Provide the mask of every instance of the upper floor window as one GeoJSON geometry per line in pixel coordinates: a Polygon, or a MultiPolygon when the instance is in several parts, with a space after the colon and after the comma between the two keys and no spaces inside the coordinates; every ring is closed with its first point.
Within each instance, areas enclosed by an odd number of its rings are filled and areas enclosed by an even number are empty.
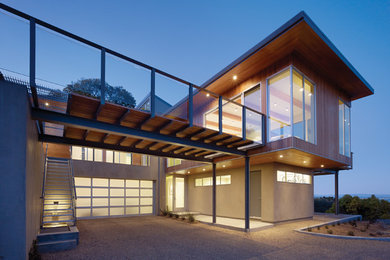
{"type": "Polygon", "coordinates": [[[182,160],[180,159],[171,158],[167,158],[167,167],[171,167],[173,166],[180,165],[182,162],[182,160]]]}
{"type": "Polygon", "coordinates": [[[315,143],[316,138],[315,109],[315,85],[302,74],[295,69],[291,67],[266,80],[267,82],[268,92],[268,141],[273,141],[293,136],[299,138],[308,142],[315,143]]]}
{"type": "Polygon", "coordinates": [[[339,100],[339,153],[349,157],[350,156],[351,148],[350,126],[350,107],[341,100],[339,100]]]}
{"type": "Polygon", "coordinates": [[[71,156],[73,160],[82,160],[100,162],[112,163],[132,165],[143,166],[149,166],[150,162],[150,158],[148,155],[136,154],[99,149],[90,148],[86,147],[72,146],[71,156]]]}

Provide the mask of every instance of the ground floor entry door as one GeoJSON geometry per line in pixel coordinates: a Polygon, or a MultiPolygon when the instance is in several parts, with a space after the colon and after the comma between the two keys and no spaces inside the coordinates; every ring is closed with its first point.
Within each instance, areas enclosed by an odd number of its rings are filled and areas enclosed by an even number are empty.
{"type": "Polygon", "coordinates": [[[183,211],[185,206],[185,179],[182,177],[172,176],[172,175],[166,177],[166,202],[167,210],[170,211],[183,211]]]}
{"type": "Polygon", "coordinates": [[[253,217],[261,217],[261,171],[252,171],[250,174],[250,216],[253,217]]]}

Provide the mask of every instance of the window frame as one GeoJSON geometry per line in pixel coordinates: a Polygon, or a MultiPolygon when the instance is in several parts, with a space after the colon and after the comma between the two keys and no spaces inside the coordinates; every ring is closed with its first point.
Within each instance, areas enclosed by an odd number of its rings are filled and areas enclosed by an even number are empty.
{"type": "MultiPolygon", "coordinates": [[[[342,122],[343,122],[342,126],[343,130],[343,151],[344,152],[340,153],[340,147],[339,148],[339,154],[340,154],[349,158],[351,157],[351,152],[352,154],[351,147],[351,123],[351,103],[340,97],[338,99],[339,102],[342,102],[343,106],[343,117],[342,122]],[[345,121],[345,107],[348,107],[349,109],[349,130],[348,128],[349,136],[349,153],[347,156],[346,151],[346,140],[345,121]]],[[[339,125],[338,134],[340,134],[340,118],[339,119],[339,125]]],[[[340,146],[340,135],[339,136],[338,145],[340,146]]],[[[340,117],[340,114],[338,112],[338,117],[340,117]]]]}
{"type": "Polygon", "coordinates": [[[265,78],[266,84],[266,113],[267,127],[266,131],[267,135],[267,142],[269,143],[285,139],[290,137],[285,137],[274,140],[270,140],[270,134],[269,136],[270,126],[270,104],[269,100],[270,92],[269,80],[278,75],[288,70],[289,70],[290,82],[290,117],[291,137],[295,137],[304,141],[312,144],[317,145],[317,86],[313,80],[308,77],[300,70],[293,65],[288,65],[277,72],[265,78]],[[303,98],[303,120],[304,138],[302,139],[294,135],[294,131],[293,122],[294,118],[293,103],[293,71],[295,71],[302,76],[303,98]],[[309,81],[313,85],[314,91],[313,89],[314,99],[313,97],[314,109],[313,113],[314,115],[314,143],[306,141],[306,128],[305,105],[305,83],[304,85],[305,80],[309,81]]]}

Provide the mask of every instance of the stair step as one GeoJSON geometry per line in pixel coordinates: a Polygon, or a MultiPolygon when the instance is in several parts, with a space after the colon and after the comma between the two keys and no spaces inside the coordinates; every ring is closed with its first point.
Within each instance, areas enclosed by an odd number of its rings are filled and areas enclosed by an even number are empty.
{"type": "Polygon", "coordinates": [[[72,208],[68,207],[70,208],[62,209],[44,209],[44,211],[72,211],[72,208]]]}
{"type": "Polygon", "coordinates": [[[67,240],[51,242],[45,242],[39,243],[37,244],[38,250],[40,253],[53,252],[59,251],[72,249],[76,247],[77,245],[77,240],[75,239],[71,239],[73,240],[67,240]]]}
{"type": "Polygon", "coordinates": [[[73,213],[64,213],[60,214],[55,214],[47,215],[43,215],[44,218],[49,217],[56,217],[69,216],[73,216],[73,213]]]}
{"type": "Polygon", "coordinates": [[[64,220],[47,221],[43,221],[42,223],[44,224],[55,223],[70,223],[76,221],[73,219],[66,219],[64,220]]]}
{"type": "Polygon", "coordinates": [[[69,176],[64,176],[66,175],[62,176],[52,175],[48,175],[46,180],[55,179],[64,179],[69,180],[69,176]]]}
{"type": "MultiPolygon", "coordinates": [[[[45,191],[52,191],[50,190],[61,191],[62,190],[71,191],[71,189],[64,189],[50,188],[45,188],[45,191]]],[[[48,186],[47,184],[46,186],[48,186]]]]}

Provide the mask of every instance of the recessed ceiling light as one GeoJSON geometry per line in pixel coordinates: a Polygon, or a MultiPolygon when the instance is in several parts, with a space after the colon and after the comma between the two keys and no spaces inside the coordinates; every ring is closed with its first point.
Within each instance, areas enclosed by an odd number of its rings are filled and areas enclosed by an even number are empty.
{"type": "Polygon", "coordinates": [[[303,163],[307,163],[307,161],[303,161],[303,163]]]}
{"type": "Polygon", "coordinates": [[[289,111],[289,109],[287,108],[284,110],[289,111]]]}
{"type": "Polygon", "coordinates": [[[45,102],[45,106],[49,106],[49,103],[47,102],[45,102]]]}
{"type": "Polygon", "coordinates": [[[275,106],[277,106],[277,103],[272,104],[275,106]]]}
{"type": "Polygon", "coordinates": [[[189,171],[186,173],[190,173],[190,171],[189,171]]]}
{"type": "Polygon", "coordinates": [[[285,157],[283,155],[279,155],[280,159],[281,158],[285,157]]]}
{"type": "Polygon", "coordinates": [[[312,93],[309,93],[308,96],[312,96],[312,93]]]}
{"type": "Polygon", "coordinates": [[[205,168],[203,168],[203,171],[205,171],[205,168]]]}
{"type": "Polygon", "coordinates": [[[302,88],[300,88],[300,90],[302,93],[304,89],[302,88]]]}
{"type": "Polygon", "coordinates": [[[322,168],[325,166],[322,164],[321,167],[322,168]]]}
{"type": "Polygon", "coordinates": [[[208,97],[211,95],[208,93],[205,95],[208,97]]]}
{"type": "Polygon", "coordinates": [[[225,165],[221,166],[224,168],[227,166],[225,165]]]}
{"type": "Polygon", "coordinates": [[[234,75],[233,78],[233,80],[237,80],[237,75],[234,75]]]}

